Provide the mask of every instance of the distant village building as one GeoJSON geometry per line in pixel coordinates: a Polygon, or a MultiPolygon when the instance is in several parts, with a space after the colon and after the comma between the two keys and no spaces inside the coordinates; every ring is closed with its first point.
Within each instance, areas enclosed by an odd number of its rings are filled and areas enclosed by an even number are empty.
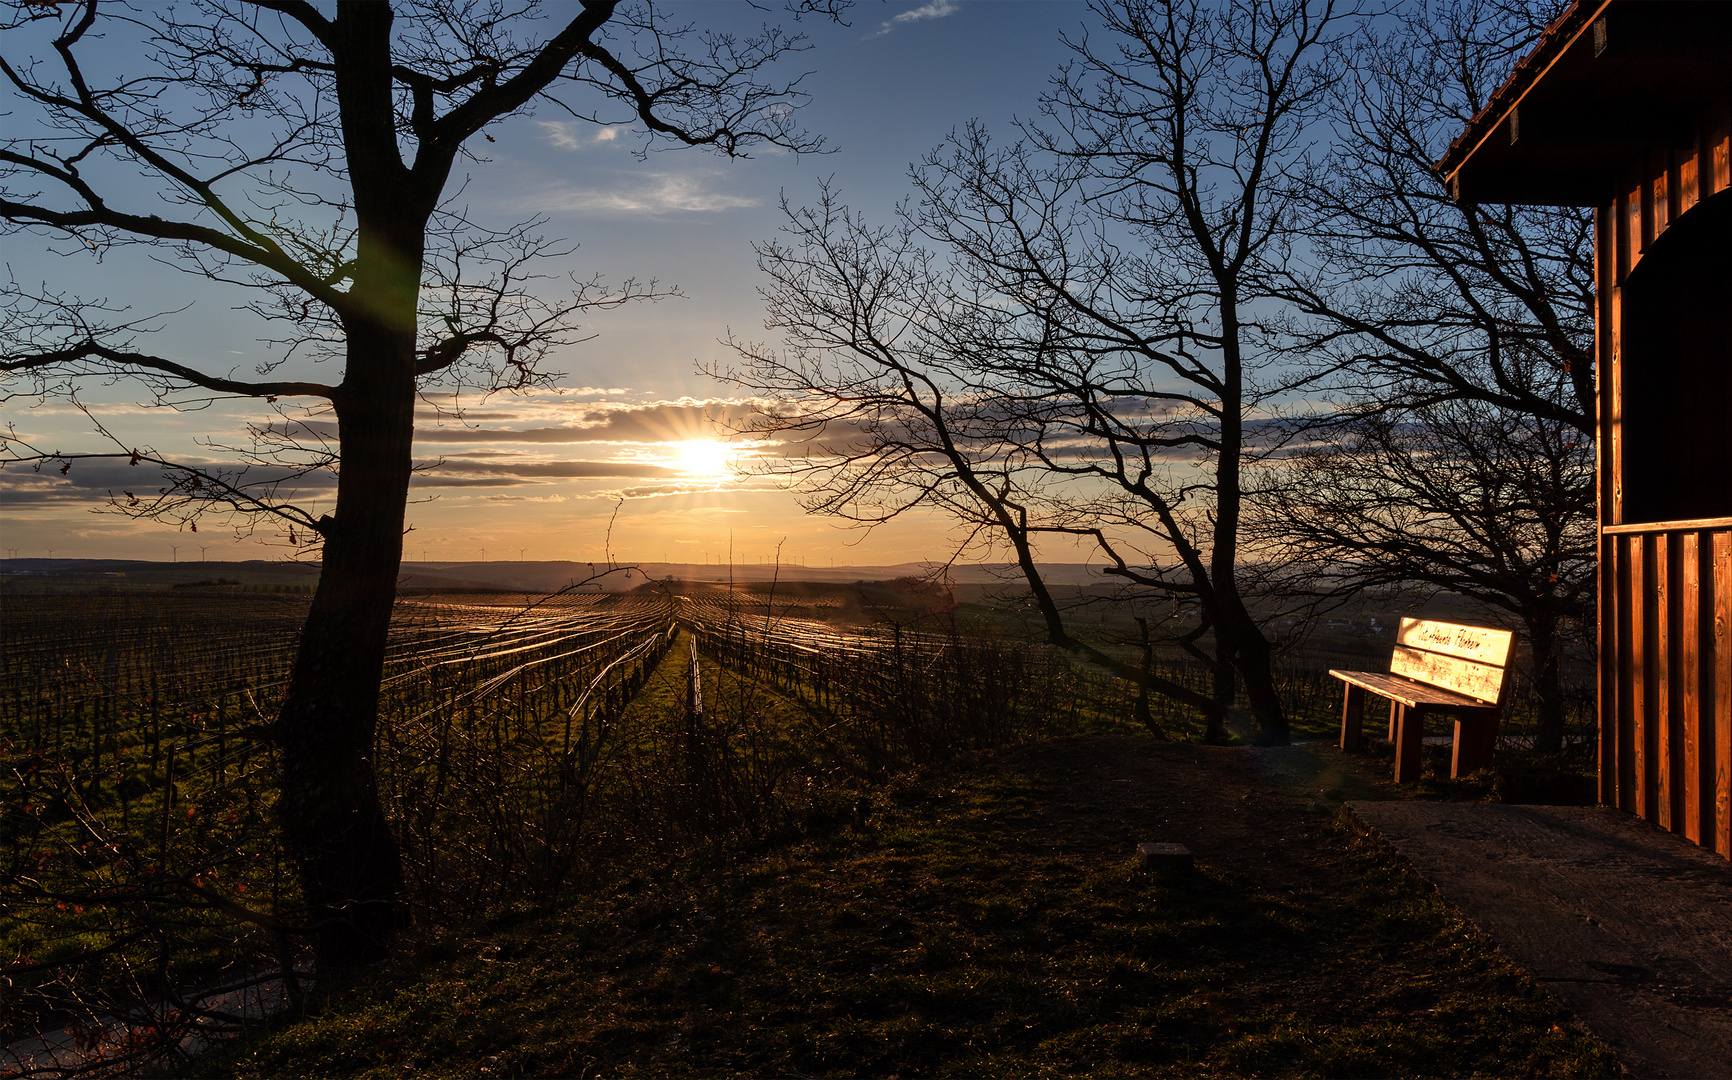
{"type": "Polygon", "coordinates": [[[1622,807],[1732,859],[1732,159],[1732,4],[1707,0],[1579,0],[1556,21],[1438,164],[1458,202],[1596,207],[1599,525],[1599,752],[1601,801],[1622,807]]]}

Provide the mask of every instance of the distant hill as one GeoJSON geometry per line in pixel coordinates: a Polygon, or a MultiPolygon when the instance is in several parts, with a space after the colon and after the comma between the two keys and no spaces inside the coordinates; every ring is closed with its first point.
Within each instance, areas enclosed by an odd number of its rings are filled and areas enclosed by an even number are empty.
{"type": "MultiPolygon", "coordinates": [[[[1013,564],[958,564],[945,569],[931,562],[823,567],[653,562],[619,563],[611,574],[605,564],[568,561],[411,562],[403,562],[398,583],[405,589],[464,590],[491,589],[548,593],[594,577],[602,590],[621,593],[642,585],[646,578],[748,583],[768,581],[846,583],[920,577],[941,572],[954,584],[1021,583],[1020,573],[1013,564]]],[[[291,586],[315,584],[320,564],[279,560],[153,562],[133,560],[23,558],[0,560],[0,578],[8,592],[53,587],[96,588],[127,590],[180,587],[291,586]]],[[[1074,562],[1044,565],[1050,584],[1070,585],[1104,581],[1098,568],[1074,562]]]]}
{"type": "Polygon", "coordinates": [[[6,592],[32,592],[54,589],[129,591],[146,591],[177,587],[195,588],[201,585],[232,590],[236,588],[294,591],[309,590],[317,581],[319,566],[315,563],[299,563],[277,560],[153,562],[138,560],[65,559],[0,559],[0,585],[6,592]]]}

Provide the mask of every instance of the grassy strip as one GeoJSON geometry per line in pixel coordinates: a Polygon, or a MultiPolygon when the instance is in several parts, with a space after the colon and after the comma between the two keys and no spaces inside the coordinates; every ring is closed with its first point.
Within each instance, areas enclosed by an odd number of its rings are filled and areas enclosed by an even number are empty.
{"type": "Polygon", "coordinates": [[[521,913],[472,938],[440,940],[258,1037],[196,1064],[197,1075],[710,1076],[718,1075],[925,1076],[1471,1075],[1600,1076],[1617,1073],[1615,1061],[1415,879],[1372,846],[1239,763],[1123,738],[1057,741],[987,759],[959,776],[903,780],[853,824],[764,853],[717,852],[659,865],[554,910],[521,913]],[[1244,781],[1245,792],[1202,791],[1210,815],[1230,796],[1247,807],[1193,874],[1160,877],[1076,830],[1104,808],[1089,791],[1130,792],[1143,804],[1116,807],[1151,826],[1199,791],[1176,794],[1111,771],[1141,753],[1171,776],[1220,785],[1244,781]]]}

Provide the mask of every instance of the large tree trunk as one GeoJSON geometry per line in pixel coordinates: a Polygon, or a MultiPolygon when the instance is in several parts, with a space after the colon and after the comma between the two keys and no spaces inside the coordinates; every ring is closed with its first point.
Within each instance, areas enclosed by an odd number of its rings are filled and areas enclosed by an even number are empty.
{"type": "Polygon", "coordinates": [[[1216,636],[1222,644],[1220,655],[1231,657],[1244,681],[1248,702],[1259,727],[1258,743],[1284,745],[1290,741],[1290,728],[1271,674],[1271,646],[1244,603],[1237,581],[1238,536],[1242,511],[1243,417],[1243,384],[1238,342],[1239,325],[1233,286],[1222,281],[1222,311],[1226,376],[1222,383],[1221,448],[1216,466],[1216,505],[1209,574],[1216,636]]]}
{"type": "MultiPolygon", "coordinates": [[[[1136,720],[1155,737],[1163,739],[1167,737],[1163,727],[1154,719],[1150,705],[1150,688],[1145,681],[1138,686],[1134,712],[1136,720]]],[[[1153,671],[1155,655],[1153,642],[1147,618],[1135,615],[1141,638],[1141,669],[1145,676],[1153,671]]]]}
{"type": "MultiPolygon", "coordinates": [[[[336,78],[358,230],[349,305],[340,313],[347,336],[344,380],[333,400],[339,427],[340,464],[336,513],[323,524],[323,567],[279,722],[283,767],[278,813],[316,931],[316,960],[321,975],[382,959],[405,919],[400,855],[378,796],[373,758],[384,655],[400,566],[407,490],[411,478],[418,300],[427,222],[444,181],[444,170],[430,165],[425,176],[412,176],[400,159],[391,98],[391,8],[386,4],[346,0],[337,19],[336,78]]],[[[448,164],[449,151],[433,151],[427,159],[448,164]]]]}
{"type": "Polygon", "coordinates": [[[1538,723],[1535,738],[1535,750],[1544,753],[1558,753],[1563,747],[1567,707],[1561,661],[1562,648],[1559,638],[1557,617],[1541,611],[1526,618],[1532,653],[1534,686],[1538,704],[1538,723]]]}
{"type": "MultiPolygon", "coordinates": [[[[401,555],[405,500],[410,473],[415,393],[409,355],[394,363],[352,363],[337,406],[342,457],[336,512],[327,524],[322,571],[279,722],[283,764],[279,811],[285,837],[317,930],[317,961],[321,972],[380,959],[404,919],[399,905],[402,876],[397,850],[377,794],[373,762],[381,674],[401,555]]],[[[382,328],[374,335],[351,333],[350,353],[372,349],[372,358],[406,351],[398,335],[382,328]]]]}
{"type": "Polygon", "coordinates": [[[1290,740],[1290,726],[1275,685],[1272,670],[1272,647],[1246,613],[1235,637],[1235,663],[1244,682],[1248,704],[1259,725],[1259,743],[1285,746],[1290,740]]]}
{"type": "Polygon", "coordinates": [[[373,760],[382,668],[401,555],[405,500],[411,471],[414,402],[413,341],[398,330],[377,326],[371,329],[351,327],[349,371],[336,405],[342,454],[335,516],[327,522],[322,570],[278,725],[283,764],[279,809],[285,840],[317,930],[317,963],[321,973],[379,960],[405,919],[400,900],[402,873],[398,852],[378,797],[373,760]]]}
{"type": "Polygon", "coordinates": [[[1214,708],[1206,717],[1205,743],[1221,745],[1230,741],[1231,735],[1227,725],[1227,720],[1236,696],[1237,683],[1233,649],[1229,639],[1217,633],[1216,644],[1216,655],[1212,670],[1214,708]]]}

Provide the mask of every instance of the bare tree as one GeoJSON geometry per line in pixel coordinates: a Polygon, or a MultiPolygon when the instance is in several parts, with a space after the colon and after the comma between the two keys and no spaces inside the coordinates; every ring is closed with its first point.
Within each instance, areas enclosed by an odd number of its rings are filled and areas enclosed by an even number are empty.
{"type": "Polygon", "coordinates": [[[1331,110],[1336,139],[1305,185],[1306,273],[1291,272],[1278,294],[1315,320],[1298,347],[1336,367],[1335,387],[1395,409],[1453,400],[1471,400],[1573,427],[1594,437],[1593,214],[1580,208],[1465,205],[1454,200],[1433,165],[1560,7],[1550,0],[1459,0],[1416,12],[1382,34],[1367,32],[1350,44],[1331,110]]]}
{"type": "Polygon", "coordinates": [[[1308,185],[1310,261],[1279,293],[1312,321],[1295,339],[1325,373],[1319,381],[1334,408],[1313,433],[1313,445],[1264,477],[1269,489],[1251,531],[1335,590],[1404,584],[1451,590],[1508,612],[1530,641],[1540,708],[1539,747],[1556,751],[1563,737],[1565,694],[1560,665],[1564,628],[1585,616],[1593,598],[1593,267],[1591,214],[1575,208],[1463,206],[1453,199],[1432,165],[1546,24],[1557,5],[1463,0],[1414,13],[1397,26],[1356,40],[1333,110],[1337,140],[1308,185]]]}
{"type": "MultiPolygon", "coordinates": [[[[1,68],[18,102],[0,152],[0,205],[12,236],[42,237],[62,251],[97,254],[143,244],[159,262],[256,291],[252,310],[278,328],[279,360],[246,377],[149,353],[139,340],[174,314],[142,321],[65,291],[14,286],[7,294],[0,362],[14,393],[62,394],[91,379],[137,378],[167,403],[210,395],[328,402],[338,457],[334,511],[296,519],[322,543],[322,569],[282,710],[270,732],[281,751],[280,821],[317,929],[318,963],[326,970],[378,957],[402,922],[399,861],[370,769],[382,659],[401,554],[417,391],[431,382],[509,389],[548,381],[547,351],[574,339],[577,314],[653,293],[649,286],[578,281],[561,296],[534,279],[535,266],[566,252],[533,222],[494,231],[473,222],[450,194],[484,129],[539,105],[586,121],[631,123],[654,139],[739,155],[756,145],[818,149],[793,123],[800,82],[767,83],[764,68],[802,43],[772,27],[749,39],[673,25],[653,5],[591,0],[571,9],[500,0],[389,3],[343,0],[332,8],[295,0],[213,0],[145,8],[87,0],[66,4],[19,3],[12,11],[1,68]],[[288,378],[280,364],[304,355],[341,364],[340,381],[288,378]]],[[[267,491],[227,482],[219,507],[282,512],[267,491]]],[[[796,11],[836,12],[817,0],[796,11]]]]}
{"type": "Polygon", "coordinates": [[[1289,457],[1272,488],[1263,492],[1248,531],[1285,564],[1291,578],[1344,595],[1377,588],[1386,592],[1445,590],[1507,613],[1531,646],[1532,671],[1539,708],[1536,749],[1554,752],[1562,748],[1568,694],[1562,667],[1568,628],[1584,626],[1592,611],[1595,546],[1593,443],[1572,426],[1474,401],[1456,400],[1396,411],[1378,410],[1346,415],[1324,440],[1289,457]]]}
{"type": "Polygon", "coordinates": [[[815,449],[793,467],[808,484],[811,507],[870,525],[924,504],[955,514],[972,536],[1008,544],[1037,598],[1051,641],[1210,715],[1215,735],[1232,690],[1207,694],[1159,679],[1078,639],[1041,577],[1040,555],[1079,542],[1141,596],[1195,612],[1215,643],[1214,663],[1228,681],[1236,670],[1266,740],[1285,741],[1289,728],[1270,673],[1271,642],[1248,601],[1241,541],[1245,469],[1265,450],[1262,427],[1287,389],[1280,345],[1263,323],[1270,271],[1286,254],[1294,172],[1332,80],[1331,45],[1350,23],[1333,4],[1308,0],[1102,0],[1090,7],[1107,35],[1070,40],[1075,56],[1016,145],[998,149],[980,126],[967,127],[912,171],[917,195],[894,229],[871,228],[827,197],[815,208],[790,213],[789,240],[761,246],[773,327],[785,333],[788,352],[740,343],[746,364],[738,379],[787,402],[767,418],[767,427],[811,431],[815,449]]]}

